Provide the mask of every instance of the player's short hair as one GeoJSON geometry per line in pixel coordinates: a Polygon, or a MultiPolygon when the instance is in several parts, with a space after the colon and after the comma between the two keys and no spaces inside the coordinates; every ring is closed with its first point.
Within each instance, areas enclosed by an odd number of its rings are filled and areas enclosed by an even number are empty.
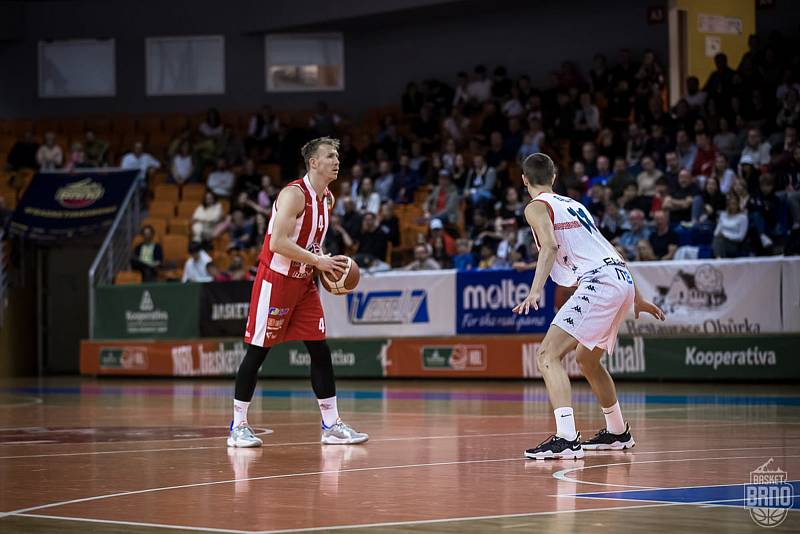
{"type": "Polygon", "coordinates": [[[551,185],[556,172],[555,165],[551,158],[545,154],[541,153],[535,153],[526,157],[522,165],[522,169],[523,173],[530,183],[534,185],[551,185]]]}
{"type": "Polygon", "coordinates": [[[325,136],[309,140],[301,149],[301,153],[308,170],[310,158],[314,156],[321,145],[329,145],[338,150],[340,146],[340,140],[330,137],[325,136]]]}

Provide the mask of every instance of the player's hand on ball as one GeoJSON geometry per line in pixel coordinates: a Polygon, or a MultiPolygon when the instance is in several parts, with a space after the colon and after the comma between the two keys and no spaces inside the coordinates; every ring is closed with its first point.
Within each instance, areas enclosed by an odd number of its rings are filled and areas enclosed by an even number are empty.
{"type": "Polygon", "coordinates": [[[329,253],[328,255],[320,256],[316,267],[319,271],[334,273],[337,277],[343,273],[347,267],[347,262],[346,258],[340,257],[332,257],[329,253]]]}
{"type": "Polygon", "coordinates": [[[512,312],[520,314],[528,314],[531,307],[535,310],[539,310],[539,304],[542,298],[542,291],[536,292],[531,292],[528,297],[512,309],[512,312]]]}
{"type": "Polygon", "coordinates": [[[659,307],[652,303],[646,300],[642,299],[643,300],[635,301],[634,306],[635,318],[638,319],[641,312],[645,312],[662,321],[666,320],[665,319],[665,314],[659,307]]]}

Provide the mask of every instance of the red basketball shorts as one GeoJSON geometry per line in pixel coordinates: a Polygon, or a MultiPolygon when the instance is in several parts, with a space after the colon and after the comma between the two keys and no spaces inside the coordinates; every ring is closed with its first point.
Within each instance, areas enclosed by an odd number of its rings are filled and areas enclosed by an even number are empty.
{"type": "Polygon", "coordinates": [[[244,339],[246,343],[263,347],[268,347],[292,340],[311,341],[326,339],[324,314],[317,288],[312,277],[298,279],[287,277],[273,271],[261,262],[259,266],[252,290],[247,324],[244,339]]]}

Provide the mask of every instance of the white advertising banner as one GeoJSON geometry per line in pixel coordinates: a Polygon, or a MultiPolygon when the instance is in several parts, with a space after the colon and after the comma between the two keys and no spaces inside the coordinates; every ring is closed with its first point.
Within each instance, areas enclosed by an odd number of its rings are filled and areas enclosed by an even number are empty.
{"type": "Polygon", "coordinates": [[[666,322],[657,321],[648,315],[634,321],[633,314],[626,319],[620,329],[620,334],[627,335],[756,335],[762,333],[778,333],[783,331],[781,301],[782,260],[774,258],[749,258],[724,261],[699,260],[658,262],[636,262],[629,265],[642,296],[660,306],[666,312],[666,322]]]}
{"type": "Polygon", "coordinates": [[[357,288],[352,293],[342,296],[333,295],[320,288],[325,316],[328,338],[339,338],[446,336],[455,335],[456,298],[455,294],[456,274],[453,270],[421,271],[411,272],[397,271],[375,274],[363,274],[357,288]]]}
{"type": "Polygon", "coordinates": [[[782,297],[783,319],[783,332],[800,332],[800,257],[787,257],[782,260],[782,297]]]}

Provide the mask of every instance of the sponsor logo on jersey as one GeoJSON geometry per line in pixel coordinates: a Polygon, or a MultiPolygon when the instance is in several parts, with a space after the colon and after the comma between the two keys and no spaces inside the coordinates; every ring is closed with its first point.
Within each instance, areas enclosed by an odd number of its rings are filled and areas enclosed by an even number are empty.
{"type": "Polygon", "coordinates": [[[348,319],[352,324],[404,324],[429,323],[427,296],[427,291],[423,289],[404,289],[402,290],[385,290],[351,293],[347,295],[348,319]]]}
{"type": "Polygon", "coordinates": [[[290,308],[270,307],[268,313],[269,316],[283,316],[289,313],[290,308]]]}

